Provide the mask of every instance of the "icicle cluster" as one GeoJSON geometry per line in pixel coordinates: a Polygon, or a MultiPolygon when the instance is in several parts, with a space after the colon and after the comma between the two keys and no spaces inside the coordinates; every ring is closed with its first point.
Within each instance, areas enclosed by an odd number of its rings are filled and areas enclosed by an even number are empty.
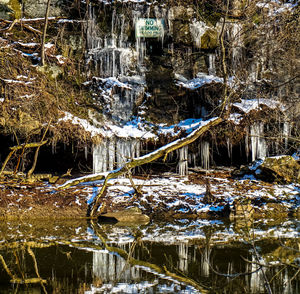
{"type": "Polygon", "coordinates": [[[185,147],[180,148],[178,152],[179,152],[179,160],[177,169],[180,176],[184,176],[188,174],[188,146],[183,146],[185,147]]]}
{"type": "Polygon", "coordinates": [[[140,156],[140,143],[139,139],[129,138],[128,139],[115,137],[116,138],[106,138],[99,144],[93,146],[93,172],[98,173],[112,170],[115,168],[121,167],[124,163],[133,158],[140,156]]]}
{"type": "Polygon", "coordinates": [[[264,137],[264,123],[262,122],[256,122],[251,125],[250,130],[251,141],[252,161],[253,161],[259,158],[263,158],[266,157],[268,152],[265,138],[264,137]]]}

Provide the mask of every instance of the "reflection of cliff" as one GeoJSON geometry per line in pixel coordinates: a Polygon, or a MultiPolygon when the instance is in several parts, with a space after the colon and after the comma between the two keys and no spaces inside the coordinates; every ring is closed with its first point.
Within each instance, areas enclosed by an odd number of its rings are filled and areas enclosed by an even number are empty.
{"type": "MultiPolygon", "coordinates": [[[[234,289],[243,291],[247,288],[247,293],[261,293],[265,291],[265,280],[260,266],[257,262],[251,248],[246,248],[240,245],[233,246],[229,245],[222,246],[214,245],[210,246],[194,245],[185,242],[174,244],[160,244],[148,242],[144,244],[146,251],[141,250],[138,245],[133,252],[132,257],[137,260],[153,262],[157,266],[163,268],[164,266],[173,272],[200,283],[209,283],[210,287],[217,288],[224,286],[224,293],[232,293],[231,290],[234,289]],[[241,260],[241,255],[249,261],[241,260]]],[[[140,284],[144,281],[153,282],[161,276],[159,273],[154,271],[146,266],[133,265],[129,263],[123,258],[116,254],[105,250],[93,252],[93,274],[107,284],[118,283],[140,284]]],[[[264,269],[266,275],[271,284],[279,290],[273,293],[290,293],[295,286],[295,281],[291,283],[291,278],[296,273],[289,269],[283,270],[281,266],[271,267],[263,259],[259,262],[266,265],[264,269]],[[272,279],[275,275],[277,279],[272,279]]],[[[129,253],[132,242],[125,245],[120,245],[122,249],[129,253]]],[[[170,283],[169,278],[163,279],[158,283],[170,283]]]]}
{"type": "MultiPolygon", "coordinates": [[[[265,291],[265,281],[260,266],[265,264],[264,271],[274,293],[296,293],[300,285],[299,268],[295,263],[292,267],[285,264],[279,264],[278,260],[295,260],[298,255],[298,251],[287,248],[297,248],[295,240],[287,243],[290,247],[285,247],[281,244],[270,241],[266,241],[257,244],[261,257],[258,263],[251,247],[241,243],[230,243],[225,245],[211,244],[207,247],[207,242],[198,240],[195,245],[184,241],[171,244],[170,243],[146,242],[142,244],[131,242],[121,244],[115,243],[106,246],[91,244],[77,242],[66,245],[51,243],[26,242],[20,243],[15,242],[0,245],[0,253],[11,273],[18,273],[18,266],[15,262],[17,255],[20,263],[24,268],[23,275],[30,278],[38,276],[32,262],[36,260],[39,276],[46,281],[45,286],[48,291],[65,289],[65,293],[75,293],[79,289],[83,289],[88,293],[97,293],[97,289],[101,291],[116,291],[113,293],[135,293],[146,291],[159,292],[164,291],[168,293],[181,291],[194,289],[195,285],[202,289],[201,293],[205,293],[205,289],[222,289],[222,293],[233,293],[233,289],[239,293],[261,293],[265,291]],[[34,251],[34,259],[29,256],[34,251]],[[270,262],[277,260],[277,264],[270,262]],[[94,292],[87,290],[94,288],[94,292]]],[[[10,293],[11,279],[3,268],[3,263],[0,262],[0,293],[10,293]]],[[[37,285],[32,288],[37,289],[41,286],[37,285]]]]}

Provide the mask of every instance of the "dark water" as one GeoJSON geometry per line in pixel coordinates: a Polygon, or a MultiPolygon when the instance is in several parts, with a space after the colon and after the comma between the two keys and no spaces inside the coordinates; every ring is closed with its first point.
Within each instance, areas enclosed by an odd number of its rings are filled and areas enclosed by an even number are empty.
{"type": "Polygon", "coordinates": [[[82,221],[61,221],[1,222],[0,227],[0,293],[171,293],[300,293],[299,221],[293,219],[282,221],[269,221],[250,223],[241,222],[209,221],[162,223],[154,223],[144,226],[101,225],[97,223],[82,221]]]}

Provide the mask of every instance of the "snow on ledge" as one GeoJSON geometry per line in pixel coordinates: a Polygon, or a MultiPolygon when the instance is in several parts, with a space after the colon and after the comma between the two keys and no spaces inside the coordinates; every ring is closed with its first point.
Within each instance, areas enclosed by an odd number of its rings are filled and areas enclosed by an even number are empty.
{"type": "Polygon", "coordinates": [[[260,105],[264,105],[270,108],[274,109],[280,106],[282,106],[280,102],[279,101],[261,98],[257,98],[259,99],[253,99],[249,100],[241,99],[241,102],[237,102],[232,104],[232,106],[234,106],[240,110],[245,113],[249,113],[251,111],[256,109],[260,109],[260,105]]]}
{"type": "Polygon", "coordinates": [[[193,90],[197,89],[207,84],[216,83],[223,83],[224,79],[217,76],[212,75],[208,75],[204,73],[198,73],[196,78],[189,80],[184,80],[184,78],[178,75],[176,76],[177,80],[177,81],[176,85],[193,90]]]}
{"type": "Polygon", "coordinates": [[[157,139],[159,135],[165,136],[169,136],[174,137],[180,134],[180,132],[184,131],[189,134],[199,127],[209,122],[212,119],[205,121],[202,119],[194,119],[192,118],[184,120],[176,124],[170,126],[166,126],[162,124],[157,126],[144,121],[141,118],[137,117],[123,125],[118,125],[111,122],[106,121],[104,125],[94,125],[90,123],[87,119],[83,119],[79,118],[68,112],[64,112],[64,117],[60,118],[57,123],[70,121],[69,122],[74,125],[78,125],[91,134],[92,137],[99,135],[108,138],[112,137],[127,138],[157,139]],[[154,133],[154,127],[156,130],[154,133]]]}

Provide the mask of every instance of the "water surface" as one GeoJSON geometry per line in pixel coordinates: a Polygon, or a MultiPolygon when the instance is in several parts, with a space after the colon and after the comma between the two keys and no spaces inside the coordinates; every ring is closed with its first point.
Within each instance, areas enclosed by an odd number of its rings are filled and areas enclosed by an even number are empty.
{"type": "Polygon", "coordinates": [[[84,220],[74,221],[44,221],[40,220],[22,222],[10,221],[0,223],[0,293],[177,293],[269,293],[300,293],[299,255],[299,221],[294,219],[282,221],[271,220],[256,222],[212,220],[193,221],[183,220],[172,223],[154,223],[144,226],[106,225],[84,220]]]}

